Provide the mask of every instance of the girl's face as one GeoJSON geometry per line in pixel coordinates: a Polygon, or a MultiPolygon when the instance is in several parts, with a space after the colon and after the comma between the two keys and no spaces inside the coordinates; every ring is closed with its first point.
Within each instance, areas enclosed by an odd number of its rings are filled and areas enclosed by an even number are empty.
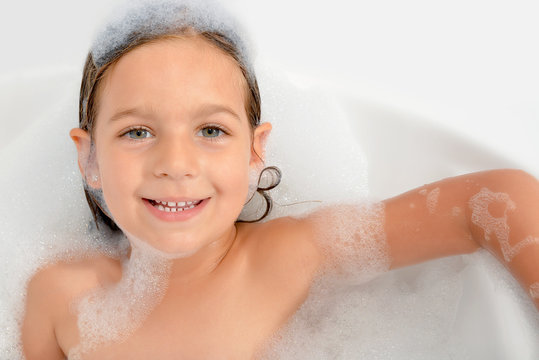
{"type": "Polygon", "coordinates": [[[252,132],[245,110],[245,81],[239,68],[234,60],[199,37],[163,40],[142,46],[123,56],[108,72],[100,90],[98,114],[94,128],[98,180],[94,185],[101,188],[108,208],[118,226],[127,233],[164,252],[182,255],[188,255],[220,239],[225,239],[233,234],[235,222],[246,200],[250,167],[259,167],[261,161],[252,150],[263,154],[263,141],[272,126],[264,123],[252,132]]]}

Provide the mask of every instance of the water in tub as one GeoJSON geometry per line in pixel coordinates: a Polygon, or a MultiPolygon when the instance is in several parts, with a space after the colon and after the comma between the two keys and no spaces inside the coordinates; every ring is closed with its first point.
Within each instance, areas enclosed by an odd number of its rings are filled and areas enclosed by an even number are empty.
{"type": "MultiPolygon", "coordinates": [[[[491,69],[508,67],[528,76],[512,79],[508,70],[497,73],[496,83],[505,85],[495,91],[487,80],[488,68],[479,76],[465,66],[463,49],[446,62],[440,62],[443,55],[423,52],[419,42],[393,46],[394,50],[414,49],[417,53],[386,54],[378,48],[392,36],[378,23],[380,33],[354,39],[362,41],[362,56],[347,48],[351,42],[336,25],[352,26],[352,10],[367,28],[373,13],[381,21],[396,21],[390,28],[402,40],[418,34],[420,24],[435,26],[435,15],[444,12],[467,22],[469,32],[479,11],[479,1],[471,2],[465,16],[458,12],[458,3],[451,9],[431,9],[427,2],[415,2],[403,13],[413,17],[413,7],[426,6],[433,17],[416,24],[407,37],[399,25],[406,19],[397,2],[389,2],[393,9],[382,11],[382,5],[363,5],[358,9],[341,8],[339,1],[324,19],[340,16],[344,19],[329,27],[340,47],[323,40],[318,24],[307,18],[303,30],[287,33],[286,22],[302,13],[293,7],[280,20],[285,45],[303,41],[314,52],[300,62],[290,65],[290,48],[270,42],[278,30],[270,24],[254,25],[256,16],[246,17],[258,45],[261,60],[256,64],[262,92],[264,119],[275,124],[268,150],[268,164],[279,165],[285,177],[273,195],[279,205],[315,199],[324,203],[386,197],[443,177],[495,167],[522,166],[537,177],[539,170],[529,155],[539,153],[536,142],[529,141],[537,129],[538,95],[532,84],[539,80],[535,67],[525,67],[537,55],[518,53],[526,50],[517,46],[513,50],[524,63],[505,57],[491,69]],[[432,64],[427,72],[438,75],[435,80],[417,70],[427,54],[432,64]],[[459,126],[474,130],[449,131],[452,126],[435,123],[450,118],[459,126]],[[494,120],[510,119],[511,128],[493,129],[494,120]],[[330,47],[318,58],[313,49],[321,50],[315,39],[330,47]],[[323,60],[326,64],[321,72],[304,69],[319,66],[323,60]],[[340,80],[328,91],[329,78],[340,80]],[[263,35],[263,28],[272,29],[271,35],[263,35]],[[479,95],[470,100],[468,91],[479,95]],[[310,29],[313,36],[300,35],[310,29]],[[452,74],[440,70],[443,64],[452,74]],[[336,75],[343,66],[347,71],[336,75]],[[517,135],[522,141],[510,140],[517,135]]],[[[539,320],[527,296],[497,261],[480,251],[472,255],[444,259],[385,274],[369,282],[357,281],[344,287],[322,280],[316,284],[310,297],[282,331],[281,338],[270,346],[265,357],[299,359],[355,358],[382,359],[533,359],[539,357],[539,320]]],[[[1,14],[20,11],[21,18],[28,19],[32,32],[7,43],[14,55],[20,47],[34,49],[25,55],[3,59],[0,93],[0,119],[6,136],[0,147],[2,166],[0,181],[0,270],[2,274],[0,300],[0,359],[20,358],[18,339],[25,283],[37,267],[55,259],[100,251],[116,257],[122,251],[88,227],[91,217],[84,200],[73,146],[66,133],[77,124],[77,98],[80,67],[91,34],[81,34],[80,41],[66,38],[65,28],[78,29],[76,10],[72,19],[58,19],[64,26],[47,37],[58,42],[50,53],[40,40],[48,12],[53,13],[50,2],[37,19],[13,5],[1,14]],[[33,63],[28,55],[41,53],[50,54],[33,63]],[[75,44],[71,54],[63,44],[67,42],[75,44]]],[[[319,202],[298,206],[276,206],[274,216],[301,212],[319,202]]],[[[254,9],[249,2],[233,1],[239,12],[270,13],[273,8],[254,9]]],[[[431,52],[452,44],[442,25],[434,29],[447,40],[429,47],[431,52]]],[[[515,35],[528,33],[525,7],[515,35]]],[[[505,13],[492,4],[491,16],[521,15],[516,10],[505,13]]],[[[89,13],[101,11],[106,5],[81,3],[89,13]]],[[[497,37],[483,39],[487,47],[497,37]]],[[[72,3],[61,3],[69,11],[72,3]]],[[[526,6],[525,1],[512,6],[526,6]]]]}

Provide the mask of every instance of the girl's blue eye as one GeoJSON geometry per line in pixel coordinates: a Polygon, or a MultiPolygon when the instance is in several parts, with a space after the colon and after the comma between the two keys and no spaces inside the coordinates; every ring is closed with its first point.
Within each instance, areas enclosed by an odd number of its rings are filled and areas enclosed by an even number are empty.
{"type": "Polygon", "coordinates": [[[214,138],[219,136],[221,134],[222,130],[218,128],[214,127],[206,127],[201,130],[202,136],[210,138],[214,138]]]}
{"type": "Polygon", "coordinates": [[[136,129],[132,129],[125,134],[129,136],[129,138],[137,140],[138,139],[142,139],[146,138],[151,137],[151,135],[149,131],[145,129],[140,128],[136,129]]]}

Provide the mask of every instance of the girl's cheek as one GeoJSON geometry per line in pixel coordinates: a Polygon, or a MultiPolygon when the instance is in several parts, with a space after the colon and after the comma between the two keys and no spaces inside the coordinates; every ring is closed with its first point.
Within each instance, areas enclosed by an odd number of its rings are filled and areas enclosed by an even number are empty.
{"type": "Polygon", "coordinates": [[[237,154],[229,158],[225,161],[222,161],[218,174],[222,180],[222,181],[226,183],[228,187],[238,194],[241,194],[248,189],[249,175],[249,168],[247,160],[243,154],[237,154]]]}

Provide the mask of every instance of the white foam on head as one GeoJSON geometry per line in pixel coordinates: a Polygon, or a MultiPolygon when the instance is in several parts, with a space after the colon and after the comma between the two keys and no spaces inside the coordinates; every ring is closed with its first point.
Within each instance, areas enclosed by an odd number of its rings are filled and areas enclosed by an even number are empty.
{"type": "Polygon", "coordinates": [[[452,208],[452,215],[456,217],[460,215],[462,213],[462,209],[460,207],[456,207],[456,206],[452,208]]]}
{"type": "Polygon", "coordinates": [[[539,238],[530,235],[520,241],[516,245],[511,245],[509,239],[510,228],[507,222],[508,211],[514,211],[516,207],[515,203],[511,200],[508,194],[499,192],[497,193],[493,192],[487,188],[483,188],[469,200],[469,206],[472,211],[472,222],[484,230],[484,237],[486,241],[490,241],[490,234],[494,233],[496,240],[500,243],[502,254],[506,262],[510,262],[522,249],[530,245],[539,243],[539,238]],[[489,204],[494,202],[501,202],[505,203],[504,213],[502,217],[493,217],[488,210],[489,204]]]}
{"type": "Polygon", "coordinates": [[[135,38],[142,38],[153,37],[184,29],[188,27],[193,28],[200,32],[209,31],[215,31],[224,34],[238,47],[240,59],[246,66],[248,70],[252,70],[251,63],[252,54],[248,45],[246,35],[237,22],[219,2],[211,0],[132,0],[125,2],[124,6],[118,7],[103,27],[102,31],[98,33],[92,46],[91,51],[95,64],[99,67],[113,58],[119,49],[123,48],[135,38]]]}
{"type": "Polygon", "coordinates": [[[162,299],[166,291],[171,262],[152,252],[133,246],[131,250],[130,258],[123,261],[122,266],[122,276],[119,282],[110,287],[94,289],[82,298],[77,300],[73,307],[77,309],[77,320],[80,342],[70,351],[69,358],[77,359],[90,352],[108,344],[124,340],[136,331],[155,307],[162,299]]]}

